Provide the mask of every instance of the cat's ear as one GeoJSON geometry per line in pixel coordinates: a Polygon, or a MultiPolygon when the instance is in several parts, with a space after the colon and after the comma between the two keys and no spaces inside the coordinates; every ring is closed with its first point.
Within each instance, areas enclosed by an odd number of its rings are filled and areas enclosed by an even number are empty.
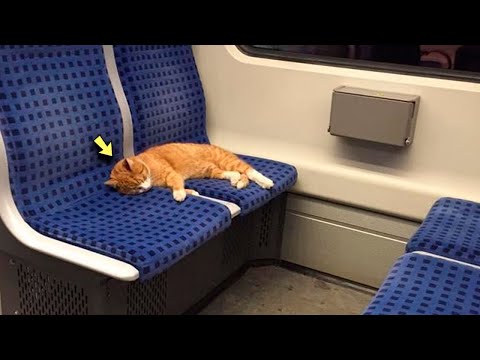
{"type": "Polygon", "coordinates": [[[132,170],[134,163],[132,159],[126,158],[123,161],[123,165],[127,170],[132,171],[132,170]]]}
{"type": "Polygon", "coordinates": [[[117,181],[113,179],[108,179],[110,180],[107,180],[104,184],[108,186],[115,187],[119,184],[118,183],[117,181]]]}

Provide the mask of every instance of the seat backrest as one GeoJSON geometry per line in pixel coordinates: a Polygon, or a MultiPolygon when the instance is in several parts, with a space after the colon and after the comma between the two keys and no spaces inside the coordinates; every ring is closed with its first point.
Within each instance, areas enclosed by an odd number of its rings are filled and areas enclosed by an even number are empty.
{"type": "Polygon", "coordinates": [[[191,47],[187,45],[115,45],[114,49],[116,62],[119,74],[132,114],[134,141],[134,148],[137,153],[151,146],[171,142],[185,142],[208,143],[205,120],[205,100],[202,86],[195,62],[191,47]]]}
{"type": "Polygon", "coordinates": [[[15,46],[4,46],[0,48],[0,129],[6,148],[12,193],[18,209],[24,218],[55,208],[60,207],[94,192],[101,187],[108,176],[112,163],[123,156],[122,141],[123,135],[122,118],[108,76],[101,46],[85,46],[19,45],[15,46]],[[114,156],[108,159],[97,154],[99,150],[93,141],[100,134],[107,142],[112,141],[114,156]]]}

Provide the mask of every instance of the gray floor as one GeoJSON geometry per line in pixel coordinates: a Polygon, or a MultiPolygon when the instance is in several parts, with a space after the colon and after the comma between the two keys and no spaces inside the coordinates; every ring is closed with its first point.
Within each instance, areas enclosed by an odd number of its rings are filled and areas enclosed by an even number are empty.
{"type": "Polygon", "coordinates": [[[310,276],[275,266],[252,267],[235,283],[218,296],[199,313],[203,315],[278,315],[282,314],[295,315],[344,315],[361,314],[373,296],[374,290],[349,283],[329,276],[317,274],[310,276]]]}

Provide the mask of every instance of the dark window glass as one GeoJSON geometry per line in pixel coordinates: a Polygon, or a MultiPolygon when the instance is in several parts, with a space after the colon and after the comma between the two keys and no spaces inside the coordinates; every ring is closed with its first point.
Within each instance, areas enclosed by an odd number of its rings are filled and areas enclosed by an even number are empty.
{"type": "Polygon", "coordinates": [[[366,68],[372,70],[386,71],[456,79],[468,81],[480,81],[480,45],[396,45],[243,45],[239,47],[249,55],[313,63],[320,63],[358,68],[366,68]]]}

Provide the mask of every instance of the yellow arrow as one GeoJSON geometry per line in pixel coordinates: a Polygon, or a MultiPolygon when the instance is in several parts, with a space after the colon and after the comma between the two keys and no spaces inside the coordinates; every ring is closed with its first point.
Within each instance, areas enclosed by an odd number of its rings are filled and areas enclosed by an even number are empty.
{"type": "Polygon", "coordinates": [[[107,145],[103,139],[101,135],[100,135],[93,141],[102,149],[99,153],[107,156],[111,156],[113,155],[112,148],[112,144],[111,142],[107,145]]]}

